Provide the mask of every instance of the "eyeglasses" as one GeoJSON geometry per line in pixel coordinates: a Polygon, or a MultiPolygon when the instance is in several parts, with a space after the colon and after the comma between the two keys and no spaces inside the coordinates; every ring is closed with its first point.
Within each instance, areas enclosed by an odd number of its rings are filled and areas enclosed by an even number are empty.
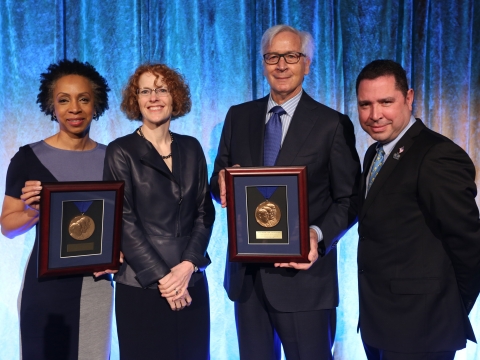
{"type": "Polygon", "coordinates": [[[137,95],[144,97],[148,97],[152,95],[150,94],[154,91],[157,96],[162,97],[168,96],[169,92],[168,89],[161,87],[153,89],[147,88],[137,89],[136,91],[137,95]]]}
{"type": "Polygon", "coordinates": [[[283,57],[286,63],[289,64],[295,64],[299,62],[301,57],[306,57],[306,55],[302,53],[298,52],[291,52],[283,54],[273,53],[267,53],[263,55],[263,58],[266,64],[273,65],[275,65],[281,60],[279,59],[283,57]]]}

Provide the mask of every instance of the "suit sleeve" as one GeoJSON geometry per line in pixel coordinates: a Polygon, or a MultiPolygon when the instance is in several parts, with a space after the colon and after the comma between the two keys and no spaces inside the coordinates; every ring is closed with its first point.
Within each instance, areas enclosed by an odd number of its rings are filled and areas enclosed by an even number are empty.
{"type": "Polygon", "coordinates": [[[226,167],[232,166],[230,155],[230,148],[232,125],[232,108],[230,108],[226,116],[220,140],[217,154],[214,165],[214,169],[210,181],[210,185],[212,194],[214,198],[217,202],[220,202],[220,198],[218,182],[218,173],[226,167]]]}
{"type": "Polygon", "coordinates": [[[205,157],[202,148],[197,141],[197,163],[200,164],[198,168],[198,189],[196,201],[197,207],[197,214],[188,244],[182,255],[181,261],[188,260],[202,270],[211,263],[210,259],[206,253],[212,231],[213,224],[215,217],[215,211],[210,194],[207,178],[207,167],[205,157]]]}
{"type": "Polygon", "coordinates": [[[339,240],[357,220],[358,206],[358,191],[360,175],[360,164],[358,154],[355,147],[355,142],[354,127],[348,116],[340,115],[340,119],[334,135],[331,147],[328,172],[329,170],[330,194],[333,202],[323,217],[309,225],[316,225],[321,229],[326,253],[336,246],[339,240]]]}
{"type": "Polygon", "coordinates": [[[475,168],[469,157],[460,147],[450,142],[445,142],[433,147],[425,156],[419,178],[419,196],[422,207],[427,214],[427,220],[434,233],[442,240],[453,265],[460,293],[468,313],[473,306],[480,290],[480,224],[478,208],[475,201],[475,197],[477,193],[475,182],[475,168]]]}
{"type": "Polygon", "coordinates": [[[170,268],[151,246],[145,237],[141,224],[136,214],[133,197],[133,186],[131,176],[130,168],[121,147],[114,143],[107,146],[103,176],[104,180],[111,181],[121,180],[125,181],[123,213],[123,223],[122,250],[128,263],[132,268],[136,274],[136,278],[140,285],[145,288],[161,279],[170,272],[170,268]]]}

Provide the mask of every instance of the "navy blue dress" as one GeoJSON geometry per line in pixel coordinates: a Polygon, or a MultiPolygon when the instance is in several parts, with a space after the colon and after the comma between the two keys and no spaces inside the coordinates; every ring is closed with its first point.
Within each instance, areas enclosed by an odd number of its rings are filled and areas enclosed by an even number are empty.
{"type": "MultiPolygon", "coordinates": [[[[37,235],[27,266],[20,295],[20,314],[21,348],[23,360],[38,359],[58,360],[95,359],[109,359],[110,343],[113,290],[109,275],[97,280],[91,275],[86,276],[82,275],[37,279],[38,226],[36,226],[37,235]]],[[[71,151],[54,148],[42,141],[21,147],[12,159],[8,169],[5,194],[19,199],[26,180],[38,180],[42,182],[102,180],[103,162],[106,146],[98,144],[95,149],[88,151],[71,151]]]]}

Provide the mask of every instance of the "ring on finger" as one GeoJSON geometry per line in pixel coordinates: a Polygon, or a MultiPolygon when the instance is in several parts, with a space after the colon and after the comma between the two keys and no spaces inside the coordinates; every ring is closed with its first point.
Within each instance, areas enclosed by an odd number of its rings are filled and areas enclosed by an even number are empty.
{"type": "Polygon", "coordinates": [[[175,295],[178,295],[178,291],[175,287],[174,291],[175,289],[175,295]]]}

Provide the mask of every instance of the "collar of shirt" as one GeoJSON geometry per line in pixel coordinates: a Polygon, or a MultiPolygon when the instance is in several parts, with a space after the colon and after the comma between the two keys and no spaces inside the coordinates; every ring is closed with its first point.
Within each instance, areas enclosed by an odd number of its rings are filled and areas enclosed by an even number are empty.
{"type": "MultiPolygon", "coordinates": [[[[408,130],[416,121],[416,120],[412,114],[410,120],[408,124],[396,138],[392,141],[383,145],[383,148],[385,153],[384,157],[384,161],[386,161],[391,152],[395,147],[395,146],[398,142],[408,130]]],[[[380,144],[377,144],[377,149],[379,145],[380,144]]]]}
{"type": "MultiPolygon", "coordinates": [[[[396,138],[392,141],[386,144],[383,144],[383,148],[385,153],[384,158],[384,162],[385,162],[393,149],[398,142],[408,130],[416,121],[416,120],[412,114],[409,123],[396,138]]],[[[374,161],[372,161],[367,175],[367,179],[369,179],[374,161]]],[[[380,145],[380,143],[379,142],[377,145],[377,150],[380,145]]],[[[367,195],[367,189],[365,192],[365,198],[367,195]]]]}
{"type": "Polygon", "coordinates": [[[269,111],[275,106],[281,106],[287,113],[280,116],[282,127],[282,138],[281,143],[283,144],[286,135],[291,122],[291,120],[298,104],[303,93],[303,88],[298,94],[284,103],[280,105],[275,102],[270,95],[267,106],[267,111],[265,121],[266,124],[272,115],[269,111]]]}

